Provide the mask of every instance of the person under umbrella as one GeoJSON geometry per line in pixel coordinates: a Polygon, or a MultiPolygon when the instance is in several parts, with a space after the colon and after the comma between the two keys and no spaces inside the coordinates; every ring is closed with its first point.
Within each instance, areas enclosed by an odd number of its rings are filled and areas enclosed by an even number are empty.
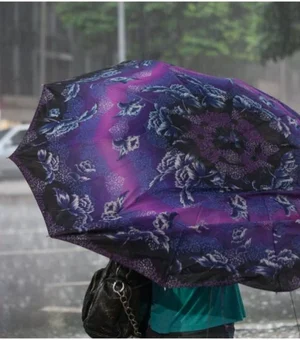
{"type": "Polygon", "coordinates": [[[221,287],[174,288],[166,289],[154,283],[153,282],[152,295],[152,301],[149,326],[145,334],[147,338],[234,338],[234,323],[243,320],[246,316],[238,285],[232,285],[221,287]]]}

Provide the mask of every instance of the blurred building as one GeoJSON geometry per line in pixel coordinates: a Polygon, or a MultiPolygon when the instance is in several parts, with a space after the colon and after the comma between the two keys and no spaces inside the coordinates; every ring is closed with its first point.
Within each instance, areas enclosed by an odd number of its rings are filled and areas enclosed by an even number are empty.
{"type": "Polygon", "coordinates": [[[30,121],[33,115],[41,89],[41,84],[63,79],[98,68],[102,65],[93,64],[93,59],[89,53],[78,48],[72,30],[64,28],[55,11],[55,3],[25,2],[1,2],[0,7],[0,102],[1,118],[14,121],[30,121]]]}

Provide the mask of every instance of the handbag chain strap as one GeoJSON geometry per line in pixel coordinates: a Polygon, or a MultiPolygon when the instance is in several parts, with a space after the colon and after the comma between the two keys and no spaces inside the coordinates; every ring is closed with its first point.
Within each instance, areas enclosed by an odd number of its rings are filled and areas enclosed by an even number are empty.
{"type": "Polygon", "coordinates": [[[132,309],[129,305],[129,302],[125,293],[125,287],[123,282],[121,281],[115,281],[113,285],[113,291],[118,295],[123,306],[125,312],[129,320],[129,321],[133,328],[134,332],[134,337],[141,337],[141,333],[139,331],[138,326],[138,322],[137,322],[134,314],[132,309]]]}

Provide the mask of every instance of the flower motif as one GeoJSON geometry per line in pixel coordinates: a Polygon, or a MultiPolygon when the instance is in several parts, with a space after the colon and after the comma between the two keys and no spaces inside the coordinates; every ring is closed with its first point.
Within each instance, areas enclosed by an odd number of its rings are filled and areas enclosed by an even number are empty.
{"type": "Polygon", "coordinates": [[[66,120],[58,121],[54,121],[48,122],[41,127],[39,131],[40,134],[44,134],[47,136],[55,135],[57,137],[65,134],[79,127],[79,125],[78,121],[71,119],[64,119],[66,120]]]}
{"type": "Polygon", "coordinates": [[[84,160],[86,161],[82,161],[80,164],[76,164],[75,167],[78,172],[83,175],[87,175],[88,174],[96,171],[96,169],[94,165],[88,160],[84,160]]]}
{"type": "Polygon", "coordinates": [[[122,217],[120,216],[119,215],[119,214],[123,208],[123,206],[127,193],[126,191],[125,193],[118,197],[116,201],[112,201],[105,203],[104,207],[104,211],[101,216],[102,219],[106,221],[109,221],[119,219],[122,217]]]}
{"type": "Polygon", "coordinates": [[[169,251],[169,237],[161,230],[147,231],[149,230],[140,230],[136,228],[130,226],[129,231],[129,238],[131,241],[134,240],[139,240],[152,241],[158,245],[161,245],[165,250],[169,251]]]}
{"type": "Polygon", "coordinates": [[[127,152],[133,151],[139,148],[139,136],[129,136],[126,140],[126,149],[129,151],[127,152]]]}
{"type": "Polygon", "coordinates": [[[94,210],[93,204],[92,203],[88,195],[84,195],[83,197],[79,197],[78,195],[74,195],[73,193],[72,197],[73,199],[70,205],[70,208],[71,206],[70,212],[76,216],[77,214],[82,215],[91,214],[94,210]]]}
{"type": "MultiPolygon", "coordinates": [[[[237,249],[236,248],[236,252],[237,254],[242,253],[248,253],[249,255],[249,251],[251,248],[250,249],[252,242],[252,238],[250,238],[245,241],[244,239],[240,240],[242,241],[238,243],[239,245],[237,249]]],[[[234,243],[233,240],[232,243],[234,243]]]]}
{"type": "Polygon", "coordinates": [[[298,129],[299,128],[299,124],[297,120],[289,116],[287,116],[287,120],[288,120],[290,126],[293,126],[298,129]]]}
{"type": "Polygon", "coordinates": [[[246,233],[247,229],[242,227],[237,228],[233,229],[232,234],[232,243],[240,243],[244,242],[244,240],[246,233]]]}
{"type": "Polygon", "coordinates": [[[259,96],[259,100],[269,107],[270,107],[270,108],[274,106],[274,104],[272,100],[269,100],[263,96],[259,96]]]}
{"type": "Polygon", "coordinates": [[[50,184],[54,181],[55,177],[55,171],[56,173],[59,169],[59,156],[55,156],[50,152],[45,151],[47,150],[41,149],[37,152],[38,159],[46,173],[46,176],[45,181],[49,184],[50,184]]]}
{"type": "Polygon", "coordinates": [[[75,83],[71,85],[68,85],[64,91],[63,91],[62,95],[65,96],[65,102],[67,102],[72,99],[76,97],[80,90],[80,85],[76,83],[75,83]]]}
{"type": "Polygon", "coordinates": [[[293,254],[293,252],[289,249],[285,249],[281,251],[280,252],[277,257],[278,257],[278,261],[283,268],[285,266],[291,268],[294,266],[296,260],[300,259],[299,258],[297,255],[293,254]]]}
{"type": "Polygon", "coordinates": [[[52,108],[54,109],[50,109],[48,113],[48,116],[51,118],[56,118],[60,116],[60,109],[58,108],[52,108]]]}
{"type": "MultiPolygon", "coordinates": [[[[82,78],[79,80],[77,80],[77,83],[87,83],[94,82],[101,79],[102,78],[106,78],[120,73],[120,71],[114,70],[112,67],[111,69],[107,69],[102,71],[93,73],[92,75],[88,77],[82,78]]],[[[92,88],[94,84],[93,85],[92,83],[90,87],[92,88]]],[[[111,78],[110,81],[113,81],[111,78]]]]}
{"type": "Polygon", "coordinates": [[[291,287],[295,287],[297,289],[300,285],[300,278],[296,276],[293,276],[292,280],[290,281],[289,282],[289,286],[291,287]]]}
{"type": "Polygon", "coordinates": [[[181,273],[183,268],[182,269],[182,264],[177,258],[171,265],[169,274],[172,275],[176,276],[177,275],[181,273]]]}
{"type": "Polygon", "coordinates": [[[107,202],[104,207],[104,213],[115,213],[117,212],[117,208],[118,206],[117,202],[111,201],[113,202],[107,202]]]}
{"type": "Polygon", "coordinates": [[[292,212],[297,212],[296,207],[292,204],[290,202],[286,196],[281,195],[277,195],[275,199],[275,201],[279,203],[283,208],[285,212],[286,216],[290,216],[292,212]]]}
{"type": "Polygon", "coordinates": [[[274,227],[273,235],[274,237],[274,242],[275,244],[279,242],[280,238],[286,233],[286,228],[284,224],[277,224],[275,229],[274,227]]]}
{"type": "Polygon", "coordinates": [[[202,88],[203,86],[203,82],[198,79],[183,73],[180,73],[176,72],[176,77],[178,77],[183,83],[191,85],[191,84],[195,86],[198,90],[202,88]]]}
{"type": "Polygon", "coordinates": [[[168,94],[174,99],[177,101],[182,101],[185,106],[190,106],[198,108],[201,108],[201,104],[198,98],[192,94],[188,88],[182,85],[178,84],[173,84],[169,87],[163,86],[156,85],[158,86],[149,86],[144,88],[142,92],[146,92],[163,93],[168,94]]]}
{"type": "Polygon", "coordinates": [[[176,139],[182,134],[182,130],[178,127],[174,125],[171,119],[171,113],[169,109],[165,107],[160,107],[160,109],[156,103],[155,104],[155,111],[150,112],[149,116],[148,127],[149,130],[153,129],[158,135],[163,136],[169,138],[176,139]]]}
{"type": "Polygon", "coordinates": [[[121,218],[121,217],[113,212],[109,212],[107,213],[103,213],[101,216],[101,218],[105,221],[113,221],[121,218]]]}
{"type": "Polygon", "coordinates": [[[59,206],[63,209],[67,209],[69,205],[70,201],[70,197],[67,193],[60,189],[54,188],[55,193],[57,202],[59,206]]]}
{"type": "Polygon", "coordinates": [[[197,263],[204,267],[217,268],[225,269],[229,272],[235,272],[235,268],[230,264],[228,258],[226,257],[218,251],[214,249],[214,252],[200,257],[192,257],[197,263]]]}
{"type": "Polygon", "coordinates": [[[224,256],[219,252],[215,250],[214,253],[215,254],[207,254],[207,257],[211,262],[225,265],[228,263],[228,258],[227,258],[224,256]]]}
{"type": "Polygon", "coordinates": [[[152,65],[153,61],[151,60],[145,60],[140,64],[143,66],[147,67],[152,65]]]}
{"type": "Polygon", "coordinates": [[[283,134],[285,138],[289,138],[287,137],[291,134],[290,129],[280,118],[275,118],[277,119],[272,120],[270,124],[270,127],[279,132],[283,134]]]}
{"type": "Polygon", "coordinates": [[[182,106],[178,105],[180,106],[175,106],[170,113],[173,114],[181,116],[185,116],[189,114],[191,114],[191,110],[190,109],[185,107],[186,108],[182,108],[182,106]]]}
{"type": "Polygon", "coordinates": [[[139,143],[139,136],[129,136],[125,139],[117,140],[113,141],[113,149],[119,151],[119,159],[120,159],[129,153],[139,148],[140,144],[139,143]]]}
{"type": "Polygon", "coordinates": [[[159,214],[158,214],[156,218],[153,223],[153,226],[157,229],[161,230],[165,230],[169,229],[172,225],[174,219],[178,214],[174,212],[168,213],[170,212],[164,212],[159,214]]]}
{"type": "Polygon", "coordinates": [[[274,250],[266,250],[267,258],[264,258],[260,260],[260,263],[263,264],[268,265],[266,266],[272,267],[276,269],[279,269],[280,267],[278,263],[277,262],[277,258],[276,254],[274,250]]]}
{"type": "Polygon", "coordinates": [[[179,164],[181,164],[185,156],[184,154],[180,152],[175,149],[171,149],[173,150],[167,152],[159,164],[156,170],[160,173],[153,180],[150,184],[149,186],[150,188],[154,185],[159,181],[161,181],[169,174],[175,174],[176,169],[178,168],[179,164]]]}
{"type": "Polygon", "coordinates": [[[260,118],[265,121],[267,121],[276,120],[276,116],[272,112],[268,110],[263,108],[259,113],[260,118]]]}
{"type": "Polygon", "coordinates": [[[201,102],[202,106],[209,108],[221,109],[225,107],[226,106],[227,96],[226,92],[208,84],[205,84],[202,89],[204,96],[201,102]]]}
{"type": "Polygon", "coordinates": [[[202,107],[200,102],[198,98],[192,94],[190,90],[186,87],[182,85],[178,84],[174,84],[170,86],[169,92],[172,97],[177,100],[181,100],[183,101],[185,106],[191,106],[195,107],[200,108],[202,107]]]}
{"type": "Polygon", "coordinates": [[[238,110],[245,111],[245,110],[249,112],[257,113],[261,112],[263,108],[261,104],[258,103],[244,95],[240,96],[241,95],[235,95],[233,99],[233,107],[238,110]]]}
{"type": "Polygon", "coordinates": [[[274,189],[283,190],[292,190],[294,181],[293,177],[290,176],[289,171],[288,171],[282,167],[279,168],[274,171],[274,176],[271,181],[271,185],[269,186],[261,186],[261,189],[264,190],[274,189]]]}
{"type": "Polygon", "coordinates": [[[47,151],[43,149],[40,149],[37,154],[38,156],[39,161],[50,168],[51,170],[56,171],[58,170],[59,161],[59,157],[58,156],[54,157],[52,153],[47,151]]]}
{"type": "Polygon", "coordinates": [[[79,164],[75,164],[75,168],[76,172],[73,172],[70,174],[72,178],[77,181],[83,182],[87,181],[91,179],[89,176],[93,173],[96,172],[96,169],[94,165],[88,160],[84,160],[86,161],[83,161],[79,164]]]}
{"type": "Polygon", "coordinates": [[[297,169],[298,165],[297,165],[294,157],[292,152],[288,152],[283,155],[281,161],[281,168],[285,171],[289,173],[291,173],[295,170],[297,169]]]}
{"type": "Polygon", "coordinates": [[[188,164],[182,166],[176,171],[175,175],[176,183],[176,187],[182,188],[187,187],[196,186],[199,181],[200,179],[201,181],[201,176],[205,175],[205,167],[202,162],[198,161],[195,161],[188,164]]]}
{"type": "Polygon", "coordinates": [[[90,119],[97,113],[98,106],[96,103],[92,108],[91,110],[86,111],[78,117],[72,118],[68,118],[60,120],[59,121],[54,119],[48,120],[50,119],[45,119],[46,123],[39,129],[39,133],[48,136],[55,135],[53,136],[57,137],[61,136],[79,127],[81,123],[90,119]]]}
{"type": "Polygon", "coordinates": [[[114,69],[110,69],[108,70],[107,70],[101,73],[101,77],[106,78],[114,76],[122,72],[119,71],[114,69]]]}
{"type": "Polygon", "coordinates": [[[214,170],[211,170],[210,173],[211,174],[213,175],[210,181],[215,187],[223,188],[225,185],[225,176],[221,174],[214,170]]]}
{"type": "Polygon", "coordinates": [[[137,116],[145,106],[145,104],[141,104],[142,100],[143,99],[137,99],[139,100],[134,100],[128,103],[119,103],[118,106],[121,110],[118,114],[117,116],[137,116]]]}
{"type": "Polygon", "coordinates": [[[182,189],[180,196],[181,203],[185,206],[189,202],[195,202],[191,193],[191,190],[197,187],[201,182],[203,177],[206,177],[206,169],[203,163],[199,161],[195,161],[180,167],[175,174],[175,186],[182,189]]]}
{"type": "Polygon", "coordinates": [[[208,179],[214,175],[213,171],[212,173],[207,173],[204,164],[195,158],[195,157],[188,154],[185,154],[175,149],[171,149],[173,150],[167,152],[158,166],[156,170],[160,173],[150,182],[150,188],[154,186],[158,181],[162,181],[165,177],[169,175],[173,175],[175,180],[175,186],[182,189],[180,196],[180,200],[183,206],[185,206],[190,203],[194,201],[191,191],[203,183],[205,179],[208,179]]]}
{"type": "Polygon", "coordinates": [[[201,222],[196,225],[192,226],[188,226],[188,228],[193,230],[200,234],[205,231],[206,231],[210,229],[208,228],[206,222],[202,220],[201,222]]]}
{"type": "Polygon", "coordinates": [[[176,76],[186,84],[195,86],[199,95],[198,100],[201,105],[199,106],[197,102],[196,107],[203,107],[207,108],[221,109],[225,107],[227,99],[227,93],[224,91],[213,86],[209,84],[205,84],[199,80],[193,77],[189,76],[185,74],[178,73],[176,76]]]}
{"type": "Polygon", "coordinates": [[[248,219],[248,214],[247,201],[242,197],[238,195],[234,195],[236,196],[230,198],[229,201],[230,205],[232,208],[232,213],[231,215],[233,219],[242,219],[240,218],[248,219]]]}
{"type": "Polygon", "coordinates": [[[128,60],[130,61],[125,61],[119,64],[119,66],[128,67],[139,68],[139,64],[138,61],[134,60],[128,60]]]}
{"type": "Polygon", "coordinates": [[[256,185],[255,180],[252,184],[254,190],[270,190],[274,189],[283,190],[292,190],[293,186],[294,180],[292,176],[295,170],[297,169],[298,165],[297,165],[294,157],[292,152],[287,152],[289,153],[284,154],[281,159],[280,165],[272,174],[270,170],[269,171],[271,174],[272,178],[271,183],[270,185],[261,185],[259,189],[256,188],[256,185]]]}
{"type": "Polygon", "coordinates": [[[155,229],[154,231],[145,230],[141,230],[135,227],[130,226],[128,231],[124,232],[124,231],[119,232],[114,235],[112,234],[103,234],[110,239],[114,240],[123,241],[124,239],[123,245],[125,245],[128,241],[132,242],[137,241],[144,241],[148,243],[152,242],[159,246],[160,246],[168,252],[169,252],[169,243],[170,239],[169,238],[163,231],[159,229],[155,229]]]}
{"type": "Polygon", "coordinates": [[[44,163],[46,162],[48,157],[47,158],[48,153],[47,150],[43,149],[39,149],[41,150],[38,150],[37,155],[40,162],[44,163]]]}
{"type": "Polygon", "coordinates": [[[124,84],[128,83],[130,81],[135,80],[135,78],[127,77],[117,77],[109,79],[110,82],[120,82],[124,84]]]}
{"type": "Polygon", "coordinates": [[[171,149],[173,150],[167,152],[159,164],[157,168],[158,171],[162,174],[166,173],[167,172],[175,172],[181,165],[183,161],[184,163],[185,155],[182,153],[175,149],[171,149]]]}
{"type": "Polygon", "coordinates": [[[94,221],[91,215],[94,211],[94,207],[89,196],[85,195],[81,197],[75,194],[70,195],[64,191],[58,188],[53,188],[55,194],[56,200],[59,206],[62,210],[67,211],[72,215],[76,217],[76,220],[73,226],[74,227],[79,230],[85,229],[87,221],[94,221]]]}
{"type": "Polygon", "coordinates": [[[295,265],[295,261],[299,259],[299,257],[295,255],[292,251],[288,249],[283,249],[285,250],[281,250],[279,254],[277,256],[274,250],[266,250],[267,256],[267,258],[263,258],[260,262],[262,264],[268,267],[274,268],[276,271],[275,273],[284,267],[288,267],[291,268],[295,265]]]}
{"type": "Polygon", "coordinates": [[[241,188],[232,183],[229,182],[225,175],[215,170],[210,170],[208,174],[209,180],[209,181],[214,187],[219,189],[220,192],[239,191],[241,190],[241,188]]]}

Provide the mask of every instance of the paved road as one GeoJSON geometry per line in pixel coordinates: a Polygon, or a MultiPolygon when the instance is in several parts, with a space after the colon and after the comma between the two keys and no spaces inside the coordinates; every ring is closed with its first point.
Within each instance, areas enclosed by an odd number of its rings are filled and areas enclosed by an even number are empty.
{"type": "MultiPolygon", "coordinates": [[[[81,326],[80,311],[83,297],[89,281],[93,273],[99,268],[104,266],[107,260],[103,257],[79,247],[61,241],[49,239],[43,219],[26,183],[21,181],[18,182],[0,182],[0,338],[19,337],[37,337],[41,338],[52,337],[68,338],[73,337],[87,337],[81,326]]],[[[241,286],[242,293],[247,313],[247,317],[244,322],[237,324],[236,337],[241,338],[247,337],[264,338],[299,338],[290,293],[274,293],[257,290],[241,286]]],[[[300,290],[292,293],[297,312],[300,319],[300,290]]]]}

